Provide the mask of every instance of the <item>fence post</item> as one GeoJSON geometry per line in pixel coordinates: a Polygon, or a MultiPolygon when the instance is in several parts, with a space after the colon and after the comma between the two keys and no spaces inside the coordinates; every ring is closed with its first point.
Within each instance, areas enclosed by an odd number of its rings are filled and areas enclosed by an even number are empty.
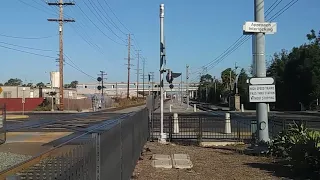
{"type": "Polygon", "coordinates": [[[225,128],[224,133],[229,134],[231,133],[231,124],[230,117],[230,113],[226,113],[225,116],[225,128]]]}
{"type": "Polygon", "coordinates": [[[202,125],[203,121],[202,123],[203,120],[200,116],[199,118],[199,133],[198,131],[199,137],[198,137],[200,144],[202,141],[202,133],[203,129],[202,125]]]}
{"type": "Polygon", "coordinates": [[[241,139],[240,134],[240,124],[239,120],[236,120],[237,124],[237,134],[238,142],[241,142],[241,140],[240,137],[241,139]]]}
{"type": "Polygon", "coordinates": [[[179,129],[178,114],[176,113],[173,114],[174,128],[174,132],[175,134],[179,133],[179,129]]]}
{"type": "Polygon", "coordinates": [[[100,135],[101,137],[100,133],[93,133],[92,136],[93,137],[95,141],[96,151],[96,180],[100,180],[100,176],[101,178],[100,174],[101,170],[100,172],[101,166],[101,161],[100,157],[101,159],[100,148],[100,135]]]}
{"type": "Polygon", "coordinates": [[[171,114],[169,117],[169,141],[172,142],[172,134],[173,124],[172,126],[173,117],[171,114]]]}

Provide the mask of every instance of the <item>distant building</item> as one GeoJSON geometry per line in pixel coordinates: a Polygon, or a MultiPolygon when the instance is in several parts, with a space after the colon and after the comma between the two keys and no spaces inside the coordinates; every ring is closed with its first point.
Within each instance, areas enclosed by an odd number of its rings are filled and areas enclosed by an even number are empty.
{"type": "MultiPolygon", "coordinates": [[[[48,94],[53,91],[57,93],[54,98],[56,99],[56,103],[59,104],[59,88],[51,88],[53,89],[46,87],[40,88],[36,88],[17,86],[1,86],[1,87],[3,91],[0,95],[0,98],[37,98],[41,97],[48,98],[52,97],[48,94]]],[[[76,89],[64,89],[64,98],[69,99],[82,99],[87,97],[80,95],[79,96],[76,89]]]]}

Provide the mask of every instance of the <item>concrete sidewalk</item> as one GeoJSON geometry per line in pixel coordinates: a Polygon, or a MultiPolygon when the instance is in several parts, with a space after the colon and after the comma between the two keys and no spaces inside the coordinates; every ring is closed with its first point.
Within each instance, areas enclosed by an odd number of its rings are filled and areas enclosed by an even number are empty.
{"type": "MultiPolygon", "coordinates": [[[[176,113],[187,112],[194,112],[194,110],[193,106],[188,105],[184,103],[177,102],[169,100],[170,101],[165,102],[164,105],[164,113],[169,113],[170,111],[170,104],[171,106],[171,112],[175,113],[176,111],[176,113]]],[[[155,113],[160,113],[160,109],[159,107],[156,111],[155,109],[155,113]]],[[[198,109],[197,108],[197,112],[203,112],[202,110],[198,109]]]]}

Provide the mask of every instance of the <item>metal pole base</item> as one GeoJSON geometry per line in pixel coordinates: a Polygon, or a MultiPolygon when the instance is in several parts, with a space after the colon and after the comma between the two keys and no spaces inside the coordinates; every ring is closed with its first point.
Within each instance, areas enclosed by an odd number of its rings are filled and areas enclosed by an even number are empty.
{"type": "Polygon", "coordinates": [[[159,143],[163,144],[167,144],[166,139],[166,134],[164,133],[162,134],[160,134],[160,138],[158,140],[159,143]]]}

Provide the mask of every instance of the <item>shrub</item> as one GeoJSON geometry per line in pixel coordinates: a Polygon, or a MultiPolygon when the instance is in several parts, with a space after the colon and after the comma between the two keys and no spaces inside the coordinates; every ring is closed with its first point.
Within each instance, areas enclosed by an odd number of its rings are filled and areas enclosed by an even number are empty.
{"type": "Polygon", "coordinates": [[[319,176],[320,164],[320,150],[319,146],[320,140],[320,133],[317,131],[310,130],[306,128],[304,124],[299,125],[295,124],[287,130],[280,132],[278,136],[270,143],[269,149],[271,154],[284,160],[290,164],[295,173],[302,175],[315,175],[319,176]]]}

